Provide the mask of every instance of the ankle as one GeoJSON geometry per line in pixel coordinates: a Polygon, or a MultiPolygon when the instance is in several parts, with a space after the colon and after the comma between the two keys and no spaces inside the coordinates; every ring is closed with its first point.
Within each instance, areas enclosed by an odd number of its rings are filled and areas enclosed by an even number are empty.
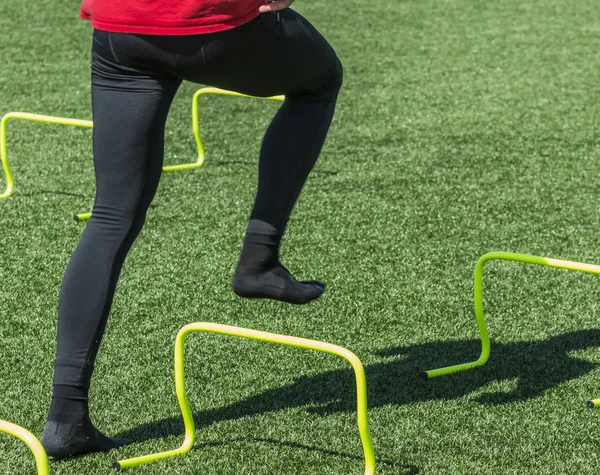
{"type": "Polygon", "coordinates": [[[89,389],[82,387],[66,385],[54,385],[52,399],[47,419],[50,421],[69,423],[75,423],[83,421],[89,418],[88,395],[89,389]]]}
{"type": "Polygon", "coordinates": [[[281,234],[270,224],[260,220],[252,219],[248,225],[238,266],[236,273],[260,273],[279,265],[279,249],[281,238],[281,234]]]}

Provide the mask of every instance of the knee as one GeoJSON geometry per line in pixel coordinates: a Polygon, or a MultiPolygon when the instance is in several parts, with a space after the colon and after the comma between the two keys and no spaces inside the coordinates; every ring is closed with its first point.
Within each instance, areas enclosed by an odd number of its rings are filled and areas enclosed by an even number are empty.
{"type": "Polygon", "coordinates": [[[343,83],[343,67],[341,62],[334,52],[333,57],[330,61],[325,73],[316,81],[314,81],[311,88],[299,94],[293,94],[287,95],[288,98],[308,102],[335,102],[343,83]]]}
{"type": "Polygon", "coordinates": [[[138,236],[144,224],[146,215],[145,211],[141,211],[136,209],[114,209],[98,206],[95,206],[88,226],[98,230],[104,237],[107,243],[113,243],[119,247],[125,242],[132,243],[138,236]]]}
{"type": "Polygon", "coordinates": [[[343,76],[344,72],[343,70],[343,66],[340,60],[336,55],[335,57],[334,66],[332,70],[332,81],[337,93],[341,89],[343,82],[343,76]]]}
{"type": "Polygon", "coordinates": [[[336,100],[343,83],[343,66],[339,58],[334,54],[333,58],[327,72],[322,81],[319,93],[320,97],[328,98],[335,101],[336,100]]]}

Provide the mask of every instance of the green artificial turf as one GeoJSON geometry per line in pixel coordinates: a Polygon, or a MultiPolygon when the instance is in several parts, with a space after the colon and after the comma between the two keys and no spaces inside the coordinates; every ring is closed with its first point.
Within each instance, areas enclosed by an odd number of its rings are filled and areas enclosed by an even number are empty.
{"type": "MultiPolygon", "coordinates": [[[[328,141],[293,215],[282,251],[284,263],[300,278],[318,278],[329,285],[323,298],[307,307],[238,299],[228,287],[255,192],[259,141],[278,104],[263,101],[213,97],[202,99],[201,116],[208,160],[202,169],[164,175],[145,228],[126,261],[91,390],[92,419],[106,434],[127,436],[133,444],[117,453],[93,455],[50,465],[53,474],[108,474],[113,460],[174,448],[181,443],[183,430],[174,393],[172,355],[176,330],[190,321],[214,321],[328,341],[352,349],[363,361],[367,374],[371,426],[379,474],[592,474],[598,471],[600,412],[585,409],[586,399],[600,396],[599,277],[508,262],[491,262],[485,270],[484,299],[493,342],[490,363],[478,370],[429,381],[421,380],[420,371],[475,359],[479,352],[472,303],[472,271],[479,256],[492,250],[519,252],[600,264],[598,104],[600,26],[596,0],[387,0],[328,2],[321,0],[297,0],[295,7],[313,21],[335,47],[345,66],[345,84],[328,141]]],[[[364,471],[353,405],[352,371],[336,357],[221,336],[193,335],[187,349],[188,390],[198,429],[196,445],[189,455],[132,470],[140,474],[358,474],[364,471]]],[[[85,225],[73,222],[72,213],[90,210],[94,194],[90,131],[14,121],[9,127],[9,152],[16,183],[15,196],[0,202],[0,416],[41,435],[50,397],[59,286],[67,262],[85,225]]],[[[15,110],[89,119],[89,25],[76,19],[79,1],[0,2],[0,115],[15,110]]],[[[166,164],[195,160],[189,108],[196,85],[184,84],[175,100],[167,127],[166,164]]],[[[32,473],[34,462],[24,445],[8,436],[0,436],[0,474],[32,473]]]]}

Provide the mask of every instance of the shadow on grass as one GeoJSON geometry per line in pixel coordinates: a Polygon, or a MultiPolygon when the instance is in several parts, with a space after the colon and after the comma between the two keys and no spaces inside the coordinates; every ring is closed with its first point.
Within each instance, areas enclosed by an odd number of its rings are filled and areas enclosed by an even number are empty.
{"type": "MultiPolygon", "coordinates": [[[[494,381],[517,379],[516,387],[509,392],[484,393],[471,399],[481,404],[501,404],[516,403],[541,396],[549,389],[590,372],[599,365],[568,355],[573,351],[600,346],[600,330],[592,329],[563,334],[541,341],[492,344],[490,360],[485,366],[462,373],[429,380],[423,378],[422,371],[474,360],[480,355],[480,341],[468,340],[427,343],[403,347],[387,348],[376,353],[383,361],[365,366],[368,388],[369,408],[436,400],[441,401],[465,397],[494,381]]],[[[232,420],[290,408],[306,407],[306,412],[323,415],[339,412],[355,411],[356,403],[353,370],[334,370],[312,376],[299,378],[292,384],[266,391],[228,406],[197,412],[193,416],[199,430],[219,421],[232,420]]],[[[171,417],[138,426],[118,435],[137,442],[184,433],[180,417],[171,417]]]]}
{"type": "MultiPolygon", "coordinates": [[[[223,160],[219,161],[208,161],[202,166],[217,167],[221,167],[233,165],[258,166],[258,162],[254,162],[241,160],[223,160]]],[[[326,176],[335,176],[339,175],[339,171],[325,170],[316,169],[311,171],[311,175],[315,175],[317,176],[321,175],[326,176]]]]}
{"type": "Polygon", "coordinates": [[[237,160],[222,160],[220,161],[214,160],[212,161],[208,161],[202,166],[215,167],[220,167],[234,165],[257,166],[256,162],[237,160]]]}
{"type": "Polygon", "coordinates": [[[327,170],[319,169],[315,169],[311,171],[311,175],[316,176],[322,176],[320,175],[327,176],[335,176],[340,175],[338,171],[327,170]]]}
{"type": "MultiPolygon", "coordinates": [[[[195,450],[214,447],[221,447],[236,444],[258,443],[275,445],[279,446],[283,446],[310,451],[352,460],[363,462],[364,457],[339,452],[318,447],[301,444],[292,442],[266,438],[240,438],[242,437],[218,442],[209,442],[199,443],[194,446],[195,450]]],[[[402,464],[388,460],[377,458],[376,462],[378,467],[384,466],[394,470],[394,473],[405,475],[414,475],[419,473],[418,466],[402,464]]]]}
{"type": "Polygon", "coordinates": [[[89,196],[85,194],[79,193],[69,192],[57,190],[38,190],[33,192],[19,192],[16,196],[29,197],[33,197],[41,195],[58,195],[74,197],[81,198],[89,198],[89,196]]]}

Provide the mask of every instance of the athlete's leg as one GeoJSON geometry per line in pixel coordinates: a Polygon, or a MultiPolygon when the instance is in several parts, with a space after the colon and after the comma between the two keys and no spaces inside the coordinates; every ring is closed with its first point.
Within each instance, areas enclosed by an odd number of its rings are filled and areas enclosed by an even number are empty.
{"type": "Polygon", "coordinates": [[[163,158],[164,129],[169,107],[180,83],[178,79],[122,66],[112,54],[108,33],[95,32],[92,65],[92,99],[94,126],[93,146],[97,191],[93,214],[67,267],[60,293],[57,351],[55,366],[53,397],[42,442],[49,455],[59,457],[109,449],[122,445],[123,441],[107,438],[95,429],[89,419],[87,397],[95,359],[104,331],[121,268],[127,254],[143,225],[147,210],[155,193],[161,173],[163,158]]]}
{"type": "MultiPolygon", "coordinates": [[[[211,70],[211,84],[253,95],[265,96],[285,93],[286,99],[266,132],[260,153],[258,190],[244,242],[241,257],[232,284],[233,290],[240,296],[255,298],[272,298],[298,304],[310,302],[321,295],[325,286],[317,281],[299,282],[279,263],[279,245],[293,208],[304,184],[320,153],[332,120],[337,98],[342,82],[342,66],[333,49],[309,22],[292,10],[288,9],[279,12],[264,14],[247,27],[232,32],[230,36],[236,36],[237,51],[232,52],[228,46],[215,55],[216,68],[211,70]],[[232,55],[236,57],[234,74],[229,74],[223,61],[232,55]]],[[[207,63],[211,67],[210,49],[207,55],[207,63]]],[[[230,40],[226,45],[235,44],[230,40]]]]}
{"type": "Polygon", "coordinates": [[[208,35],[197,52],[179,59],[178,63],[173,65],[173,73],[189,80],[257,96],[285,95],[286,99],[266,132],[260,154],[258,191],[247,230],[241,257],[232,284],[234,291],[241,296],[271,298],[299,304],[307,303],[321,295],[325,286],[317,282],[298,282],[279,262],[279,244],[298,196],[319,155],[331,123],[337,98],[342,82],[342,66],[333,49],[318,31],[305,19],[290,8],[278,12],[262,14],[250,23],[229,31],[208,35]]]}

